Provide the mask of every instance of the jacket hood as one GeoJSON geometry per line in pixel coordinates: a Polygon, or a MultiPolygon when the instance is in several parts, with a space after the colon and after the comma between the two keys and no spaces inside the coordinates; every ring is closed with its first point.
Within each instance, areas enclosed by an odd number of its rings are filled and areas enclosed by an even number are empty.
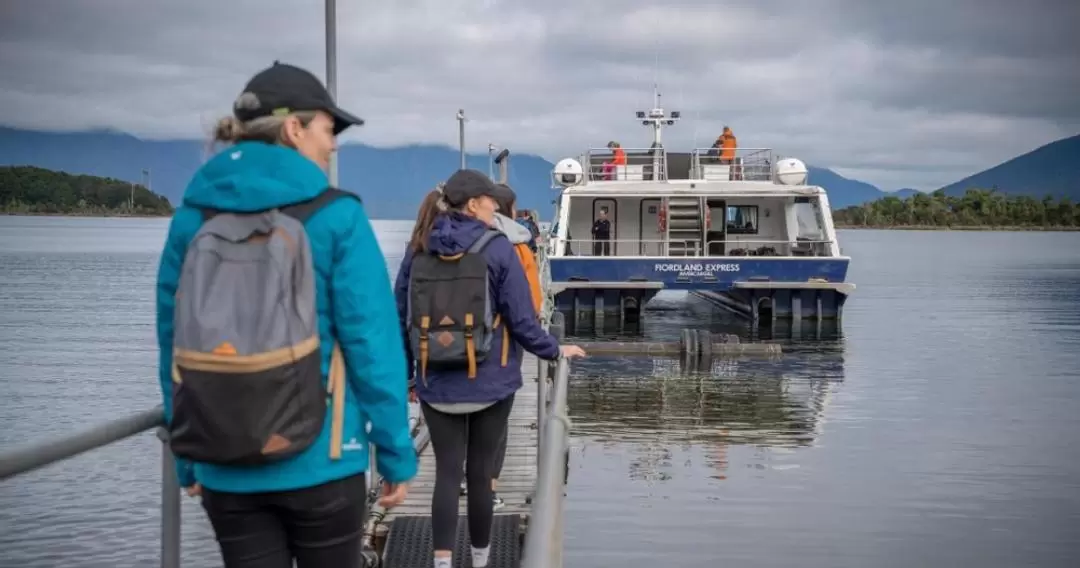
{"type": "Polygon", "coordinates": [[[320,167],[291,148],[259,142],[243,142],[227,148],[214,156],[196,172],[186,189],[183,199],[185,206],[205,207],[234,212],[251,212],[279,207],[311,199],[329,187],[328,178],[320,167]]]}
{"type": "Polygon", "coordinates": [[[463,214],[455,212],[438,215],[428,238],[428,247],[432,252],[442,255],[452,255],[462,253],[468,250],[490,227],[481,221],[463,214]]]}
{"type": "Polygon", "coordinates": [[[505,234],[511,243],[516,244],[526,243],[530,242],[532,235],[526,227],[514,220],[500,213],[496,213],[495,216],[494,228],[505,234]]]}

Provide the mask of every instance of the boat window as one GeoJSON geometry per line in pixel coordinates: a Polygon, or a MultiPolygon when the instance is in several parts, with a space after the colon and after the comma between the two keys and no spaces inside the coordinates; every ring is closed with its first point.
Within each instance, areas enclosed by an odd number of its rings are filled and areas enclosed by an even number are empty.
{"type": "Polygon", "coordinates": [[[754,205],[733,205],[727,207],[727,234],[758,234],[758,206],[754,205]]]}

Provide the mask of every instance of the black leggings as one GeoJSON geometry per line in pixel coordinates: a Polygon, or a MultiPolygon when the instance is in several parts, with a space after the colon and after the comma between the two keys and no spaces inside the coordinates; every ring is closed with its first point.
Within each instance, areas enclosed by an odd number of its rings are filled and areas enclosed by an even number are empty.
{"type": "Polygon", "coordinates": [[[500,476],[504,464],[507,446],[508,432],[508,420],[507,425],[504,429],[498,445],[493,471],[493,478],[497,480],[500,476]]]}
{"type": "Polygon", "coordinates": [[[467,508],[470,541],[474,547],[483,548],[489,546],[493,514],[493,500],[491,488],[499,446],[499,438],[504,435],[514,399],[513,395],[480,411],[468,414],[450,414],[441,412],[422,402],[422,409],[430,434],[436,462],[436,479],[432,501],[433,550],[455,550],[460,486],[464,465],[467,485],[467,508]]]}
{"type": "Polygon", "coordinates": [[[366,510],[366,486],[364,473],[309,488],[291,491],[244,494],[218,492],[203,488],[202,504],[212,524],[222,555],[225,568],[293,568],[294,557],[298,568],[318,568],[328,566],[339,568],[361,568],[360,543],[366,510]]]}

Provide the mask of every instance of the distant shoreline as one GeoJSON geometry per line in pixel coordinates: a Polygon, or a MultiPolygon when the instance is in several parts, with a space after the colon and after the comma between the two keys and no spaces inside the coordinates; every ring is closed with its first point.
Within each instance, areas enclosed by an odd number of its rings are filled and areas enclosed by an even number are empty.
{"type": "Polygon", "coordinates": [[[964,226],[957,225],[951,226],[919,225],[854,225],[834,224],[835,229],[872,230],[908,230],[931,231],[972,231],[995,232],[1076,232],[1080,231],[1080,227],[1076,226],[964,226]]]}
{"type": "Polygon", "coordinates": [[[119,212],[80,212],[58,213],[28,212],[0,212],[0,216],[25,217],[72,217],[105,218],[135,218],[154,219],[167,218],[172,216],[173,212],[165,214],[152,214],[146,213],[134,214],[119,212]]]}

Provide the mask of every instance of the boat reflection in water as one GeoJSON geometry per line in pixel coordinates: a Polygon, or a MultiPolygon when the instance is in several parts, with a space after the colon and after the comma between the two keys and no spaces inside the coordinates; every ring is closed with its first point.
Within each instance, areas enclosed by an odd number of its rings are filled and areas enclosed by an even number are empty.
{"type": "Polygon", "coordinates": [[[651,357],[591,358],[575,361],[568,394],[569,411],[575,439],[571,450],[584,454],[597,445],[604,451],[630,451],[630,478],[654,481],[667,479],[675,467],[673,460],[680,459],[691,468],[696,454],[711,470],[710,477],[726,480],[729,468],[729,452],[739,445],[754,453],[745,457],[749,468],[780,469],[773,456],[816,444],[828,405],[830,393],[843,378],[843,352],[840,344],[785,344],[785,355],[779,360],[749,359],[718,359],[708,369],[686,369],[678,358],[651,357]]]}

